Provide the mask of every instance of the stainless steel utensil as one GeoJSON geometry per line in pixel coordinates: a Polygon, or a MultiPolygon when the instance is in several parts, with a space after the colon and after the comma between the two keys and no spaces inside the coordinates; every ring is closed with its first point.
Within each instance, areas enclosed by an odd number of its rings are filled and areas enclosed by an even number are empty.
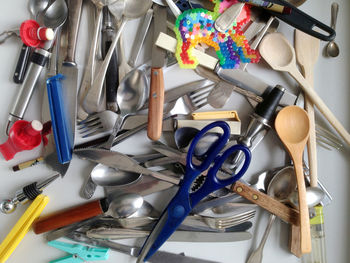
{"type": "MultiPolygon", "coordinates": [[[[295,190],[296,186],[296,181],[293,167],[288,167],[284,168],[277,173],[272,179],[269,184],[267,192],[269,195],[279,200],[285,200],[289,195],[291,193],[295,190]]],[[[276,218],[275,214],[270,214],[268,224],[259,245],[250,255],[246,263],[257,263],[262,262],[263,250],[265,244],[272,226],[272,225],[276,218]]]]}
{"type": "MultiPolygon", "coordinates": [[[[340,51],[339,47],[336,43],[335,40],[333,40],[329,42],[326,47],[326,54],[331,57],[336,57],[339,55],[340,51]]],[[[336,25],[339,7],[338,3],[334,2],[333,2],[331,6],[331,26],[334,30],[336,29],[336,25]]]]}
{"type": "MultiPolygon", "coordinates": [[[[147,131],[147,136],[152,140],[157,140],[161,137],[162,131],[163,110],[164,102],[164,82],[163,69],[162,69],[165,64],[165,59],[166,51],[162,49],[155,45],[153,45],[152,52],[152,59],[151,76],[149,98],[148,122],[147,131]]],[[[165,7],[156,4],[153,6],[154,14],[154,34],[153,38],[155,43],[157,39],[159,34],[166,32],[167,28],[166,22],[167,20],[167,11],[165,7]]]]}
{"type": "Polygon", "coordinates": [[[152,1],[150,0],[139,1],[135,0],[117,0],[109,3],[108,7],[111,13],[115,16],[117,20],[121,19],[118,30],[115,35],[110,47],[101,66],[94,79],[91,89],[95,91],[99,94],[103,87],[105,77],[108,66],[113,54],[115,48],[122,32],[128,19],[134,19],[139,17],[143,15],[151,7],[152,1]]]}
{"type": "Polygon", "coordinates": [[[141,109],[144,104],[146,100],[145,94],[147,93],[148,81],[146,74],[147,66],[142,66],[128,73],[120,84],[118,88],[117,95],[117,101],[120,112],[116,121],[113,127],[112,133],[109,137],[108,141],[101,145],[102,148],[109,149],[113,146],[113,141],[118,133],[125,118],[129,115],[135,114],[139,110],[141,109]]]}
{"type": "Polygon", "coordinates": [[[91,91],[90,87],[92,86],[95,69],[95,59],[98,40],[100,27],[101,27],[102,11],[106,3],[102,0],[92,0],[96,10],[96,14],[94,24],[93,37],[90,48],[89,55],[86,67],[83,76],[81,84],[79,91],[77,116],[79,120],[85,120],[88,116],[88,112],[83,108],[83,104],[84,100],[87,95],[91,91]]]}
{"type": "MultiPolygon", "coordinates": [[[[231,242],[247,240],[253,236],[248,232],[227,232],[219,233],[215,232],[193,231],[180,231],[178,230],[173,233],[171,237],[166,241],[171,242],[231,242]]],[[[115,228],[106,228],[103,227],[99,228],[95,228],[87,231],[86,235],[91,238],[102,239],[109,239],[114,240],[130,238],[144,238],[149,235],[150,231],[144,230],[129,229],[115,228]]]]}
{"type": "MultiPolygon", "coordinates": [[[[145,71],[141,68],[138,68],[129,73],[119,86],[117,93],[117,101],[120,112],[116,119],[112,129],[112,132],[109,136],[107,142],[103,143],[100,147],[107,149],[111,149],[113,145],[113,141],[115,137],[120,129],[125,117],[129,115],[134,113],[142,107],[146,99],[145,93],[147,92],[147,79],[145,75],[145,71]]],[[[84,197],[88,199],[91,198],[96,188],[96,184],[92,180],[90,175],[84,185],[82,193],[84,197]]]]}
{"type": "MultiPolygon", "coordinates": [[[[67,237],[75,241],[89,244],[95,246],[103,247],[107,247],[113,250],[129,255],[133,257],[138,257],[140,250],[140,248],[121,244],[114,242],[106,240],[100,240],[89,238],[84,234],[79,232],[74,232],[67,235],[67,237]]],[[[165,263],[163,262],[172,263],[218,263],[218,262],[201,259],[185,256],[178,254],[171,253],[169,252],[157,251],[149,261],[149,262],[154,263],[165,263]]]]}
{"type": "Polygon", "coordinates": [[[44,233],[53,230],[87,219],[103,214],[109,216],[116,217],[114,218],[122,217],[126,217],[131,215],[141,208],[144,200],[141,196],[137,194],[127,193],[123,193],[113,192],[106,197],[101,199],[73,207],[67,209],[62,211],[58,211],[54,213],[41,218],[36,221],[33,226],[33,229],[36,234],[44,233]]]}
{"type": "Polygon", "coordinates": [[[135,67],[144,41],[148,32],[149,27],[151,23],[153,16],[153,10],[149,9],[144,16],[143,20],[139,29],[136,34],[136,37],[132,47],[133,52],[132,52],[128,61],[128,63],[131,67],[135,67]]]}
{"type": "Polygon", "coordinates": [[[233,214],[233,215],[225,217],[211,217],[196,215],[189,216],[184,220],[183,224],[188,225],[196,225],[200,226],[204,224],[208,226],[213,229],[223,229],[238,225],[251,219],[255,216],[255,209],[252,210],[237,214],[233,214]]]}
{"type": "Polygon", "coordinates": [[[161,173],[150,170],[138,164],[135,160],[128,156],[118,152],[95,148],[90,148],[86,149],[77,149],[75,152],[79,157],[98,163],[121,170],[126,171],[152,176],[160,180],[163,180],[170,183],[178,184],[180,180],[171,176],[166,175],[161,173]]]}

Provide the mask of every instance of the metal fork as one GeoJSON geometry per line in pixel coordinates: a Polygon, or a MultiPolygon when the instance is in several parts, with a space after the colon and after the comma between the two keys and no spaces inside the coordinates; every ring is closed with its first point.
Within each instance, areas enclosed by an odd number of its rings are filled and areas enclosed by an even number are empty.
{"type": "Polygon", "coordinates": [[[198,215],[193,215],[187,216],[184,222],[186,225],[199,227],[202,226],[208,226],[213,229],[221,230],[227,228],[240,224],[247,221],[251,219],[255,216],[255,210],[248,212],[237,215],[237,214],[231,216],[223,217],[209,217],[198,215]]]}
{"type": "Polygon", "coordinates": [[[340,150],[344,148],[344,146],[338,137],[331,132],[327,129],[316,123],[316,134],[317,144],[324,148],[328,150],[330,150],[332,149],[327,146],[329,146],[338,150],[340,150]]]}
{"type": "Polygon", "coordinates": [[[82,138],[86,138],[97,134],[111,131],[118,116],[115,112],[108,110],[106,110],[92,115],[90,115],[85,119],[79,122],[78,123],[77,127],[77,131],[82,138]]]}

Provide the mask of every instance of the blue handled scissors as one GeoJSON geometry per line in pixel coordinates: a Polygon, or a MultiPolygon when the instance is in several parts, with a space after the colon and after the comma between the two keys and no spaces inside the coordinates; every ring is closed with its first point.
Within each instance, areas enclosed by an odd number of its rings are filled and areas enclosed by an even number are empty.
{"type": "Polygon", "coordinates": [[[230,127],[225,121],[218,121],[210,124],[205,127],[196,135],[191,144],[186,159],[186,170],[184,178],[180,184],[178,191],[174,197],[170,202],[144,244],[137,260],[138,263],[148,260],[166,241],[184,220],[198,202],[211,193],[217,190],[233,183],[240,179],[244,174],[248,168],[251,158],[250,150],[246,146],[238,144],[229,148],[220,156],[220,152],[224,147],[228,141],[230,136],[230,127]],[[207,133],[211,128],[219,127],[223,130],[223,134],[212,145],[207,152],[206,157],[199,165],[195,165],[192,161],[193,154],[196,146],[201,137],[207,133]],[[245,154],[245,159],[241,169],[231,177],[223,179],[217,178],[217,173],[225,161],[232,153],[237,151],[241,151],[245,154]],[[197,191],[190,193],[191,186],[195,179],[203,172],[207,170],[212,163],[215,163],[208,171],[206,178],[204,182],[197,191]]]}

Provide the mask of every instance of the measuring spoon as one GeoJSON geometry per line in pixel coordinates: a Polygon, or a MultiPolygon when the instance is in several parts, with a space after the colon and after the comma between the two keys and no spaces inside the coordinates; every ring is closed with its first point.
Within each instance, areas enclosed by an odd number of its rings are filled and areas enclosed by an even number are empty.
{"type": "Polygon", "coordinates": [[[279,112],[275,120],[275,128],[278,135],[288,151],[293,161],[297,180],[299,199],[300,223],[301,245],[301,253],[311,253],[311,240],[309,216],[306,198],[306,192],[303,168],[302,156],[309,135],[310,123],[307,113],[301,108],[297,106],[287,106],[279,112]]]}
{"type": "Polygon", "coordinates": [[[259,46],[259,50],[261,55],[265,60],[274,70],[287,72],[299,83],[301,87],[308,97],[317,107],[329,122],[337,131],[346,142],[350,145],[350,135],[339,121],[334,115],[324,102],[300,73],[296,65],[296,61],[294,48],[290,44],[283,34],[279,33],[272,33],[265,36],[259,46]]]}

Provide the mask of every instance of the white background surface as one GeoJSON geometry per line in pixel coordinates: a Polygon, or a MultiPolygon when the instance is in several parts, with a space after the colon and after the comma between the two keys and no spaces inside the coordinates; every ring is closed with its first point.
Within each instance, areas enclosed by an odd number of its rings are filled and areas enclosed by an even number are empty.
{"type": "MultiPolygon", "coordinates": [[[[324,209],[325,217],[326,239],[328,262],[335,263],[347,263],[350,257],[349,244],[350,229],[348,224],[349,208],[349,155],[344,152],[330,151],[318,147],[318,169],[320,178],[334,198],[332,204],[324,209]]],[[[348,31],[350,4],[347,0],[339,0],[340,9],[338,19],[336,40],[341,49],[339,58],[331,59],[321,55],[315,68],[315,89],[349,132],[350,131],[349,108],[350,79],[349,68],[350,59],[348,31]]],[[[185,253],[190,256],[215,260],[221,262],[245,262],[251,249],[259,242],[266,225],[268,214],[263,211],[256,216],[251,232],[255,235],[252,240],[232,243],[166,243],[161,250],[185,253]]],[[[85,202],[79,195],[80,187],[94,165],[88,162],[80,160],[74,156],[66,177],[58,180],[46,189],[45,193],[50,197],[50,201],[44,212],[44,214],[85,202]]],[[[0,46],[0,77],[1,85],[0,108],[0,143],[7,139],[5,132],[8,114],[19,87],[11,81],[21,43],[14,38],[0,46]]],[[[0,156],[0,199],[13,197],[16,190],[31,182],[45,178],[53,173],[44,164],[14,173],[10,167],[20,162],[39,156],[41,148],[31,151],[17,154],[14,160],[7,162],[0,156]]],[[[63,256],[66,254],[46,245],[44,237],[30,231],[7,262],[30,262],[43,263],[63,256]]],[[[246,175],[246,179],[258,172],[284,164],[286,155],[281,149],[281,144],[272,130],[253,154],[252,164],[246,175]]],[[[265,248],[263,262],[270,263],[284,262],[293,263],[301,261],[287,251],[288,236],[288,226],[278,219],[273,227],[265,248]]],[[[0,13],[0,31],[19,27],[20,23],[28,18],[27,1],[13,0],[3,3],[0,13]]],[[[289,89],[296,91],[296,83],[286,74],[274,72],[263,61],[257,66],[249,66],[247,70],[271,84],[283,84],[289,89]]],[[[81,74],[88,51],[86,47],[88,30],[92,32],[92,26],[88,29],[87,18],[90,14],[90,5],[85,0],[77,53],[77,60],[81,74]]],[[[330,0],[309,0],[300,8],[326,24],[330,24],[330,0]]],[[[189,70],[180,70],[176,67],[165,73],[166,89],[200,78],[189,70]]],[[[140,153],[147,152],[149,142],[144,131],[138,136],[128,140],[114,149],[125,153],[140,153]]],[[[2,241],[28,206],[20,206],[12,215],[0,214],[0,239],[2,241]]],[[[239,95],[233,94],[230,102],[224,108],[238,110],[244,125],[250,120],[246,117],[251,110],[239,95]]],[[[30,120],[40,118],[41,99],[37,91],[24,119],[30,120]]],[[[132,21],[127,26],[125,33],[125,46],[129,49],[138,21],[132,21]]],[[[135,262],[131,257],[111,251],[109,262],[135,262]]],[[[293,29],[281,21],[280,29],[292,42],[293,36],[293,29]]],[[[94,198],[102,197],[103,191],[99,188],[94,198]]],[[[144,47],[150,51],[150,43],[144,47]]],[[[322,41],[321,51],[326,43],[322,41]]],[[[129,56],[129,50],[125,53],[129,56]]]]}

